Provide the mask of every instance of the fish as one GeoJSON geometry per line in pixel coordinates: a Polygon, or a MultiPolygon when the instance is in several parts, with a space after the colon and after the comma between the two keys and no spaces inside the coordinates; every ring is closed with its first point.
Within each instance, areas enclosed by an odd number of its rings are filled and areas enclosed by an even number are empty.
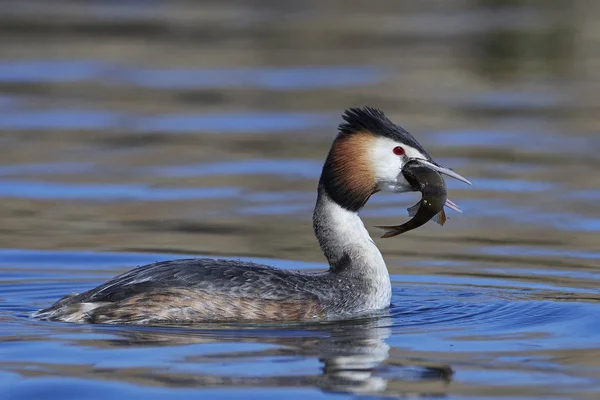
{"type": "Polygon", "coordinates": [[[432,220],[442,226],[446,223],[447,217],[443,207],[446,206],[458,212],[462,212],[457,205],[447,198],[447,192],[445,182],[442,176],[436,171],[415,161],[411,161],[404,167],[402,172],[412,187],[422,193],[422,197],[420,201],[407,209],[411,219],[404,224],[392,226],[377,226],[386,231],[382,237],[385,238],[393,237],[406,232],[417,228],[432,220]]]}

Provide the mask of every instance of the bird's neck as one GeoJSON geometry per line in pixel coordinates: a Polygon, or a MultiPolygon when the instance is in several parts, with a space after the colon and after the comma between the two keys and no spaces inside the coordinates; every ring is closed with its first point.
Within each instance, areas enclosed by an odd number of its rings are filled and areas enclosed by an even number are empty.
{"type": "Polygon", "coordinates": [[[362,288],[367,291],[368,303],[368,308],[381,308],[389,306],[391,297],[391,286],[389,274],[381,253],[371,238],[357,212],[347,210],[331,199],[322,185],[319,185],[318,196],[313,217],[313,226],[320,245],[330,265],[330,272],[343,278],[360,282],[362,288]]]}

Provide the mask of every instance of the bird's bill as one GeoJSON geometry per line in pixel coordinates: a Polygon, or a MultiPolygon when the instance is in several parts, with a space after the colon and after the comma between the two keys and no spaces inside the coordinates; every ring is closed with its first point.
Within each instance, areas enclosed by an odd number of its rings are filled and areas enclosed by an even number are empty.
{"type": "Polygon", "coordinates": [[[448,168],[441,166],[429,161],[419,159],[418,161],[423,164],[438,172],[438,173],[446,175],[456,179],[470,185],[473,185],[470,181],[461,175],[454,171],[448,168]]]}

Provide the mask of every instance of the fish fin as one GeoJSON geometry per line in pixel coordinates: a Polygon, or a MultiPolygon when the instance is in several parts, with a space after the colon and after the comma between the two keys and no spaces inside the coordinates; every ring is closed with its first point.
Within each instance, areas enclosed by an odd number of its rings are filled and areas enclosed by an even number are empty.
{"type": "Polygon", "coordinates": [[[408,208],[407,208],[409,216],[410,217],[414,217],[416,214],[418,210],[421,203],[420,200],[419,202],[412,206],[408,208]]]}
{"type": "Polygon", "coordinates": [[[446,215],[444,210],[442,209],[441,211],[432,218],[435,222],[442,226],[444,225],[447,219],[446,215]]]}

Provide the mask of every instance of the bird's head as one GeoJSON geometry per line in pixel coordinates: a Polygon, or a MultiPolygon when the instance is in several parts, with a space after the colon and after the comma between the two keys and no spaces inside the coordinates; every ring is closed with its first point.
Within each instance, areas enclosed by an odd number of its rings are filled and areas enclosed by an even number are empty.
{"type": "Polygon", "coordinates": [[[410,161],[416,161],[433,170],[467,183],[471,184],[467,179],[450,169],[442,166],[434,160],[409,132],[389,120],[382,111],[369,107],[347,109],[343,115],[344,122],[339,127],[339,133],[333,143],[323,168],[320,184],[330,198],[348,210],[357,211],[364,206],[372,194],[379,191],[386,191],[398,193],[418,191],[419,187],[406,179],[403,169],[410,161]]]}

